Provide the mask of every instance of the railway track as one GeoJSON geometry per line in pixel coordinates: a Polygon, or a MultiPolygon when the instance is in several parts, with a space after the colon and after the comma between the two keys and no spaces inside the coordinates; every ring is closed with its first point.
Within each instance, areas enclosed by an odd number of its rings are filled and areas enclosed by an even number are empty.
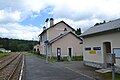
{"type": "Polygon", "coordinates": [[[15,54],[14,54],[1,58],[0,59],[0,64],[5,63],[3,62],[13,57],[15,54]]]}
{"type": "Polygon", "coordinates": [[[15,58],[16,60],[16,57],[20,54],[18,53],[10,56],[9,56],[1,61],[0,64],[0,70],[6,66],[10,64],[9,63],[13,61],[15,58]]]}
{"type": "Polygon", "coordinates": [[[20,53],[15,55],[11,58],[3,61],[1,65],[0,63],[0,80],[19,80],[19,79],[21,68],[23,58],[23,54],[20,53]]]}

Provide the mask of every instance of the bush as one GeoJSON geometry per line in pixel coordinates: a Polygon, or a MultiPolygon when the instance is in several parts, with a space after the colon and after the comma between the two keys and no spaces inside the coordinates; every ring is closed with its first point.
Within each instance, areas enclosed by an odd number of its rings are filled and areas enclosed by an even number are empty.
{"type": "Polygon", "coordinates": [[[34,54],[40,55],[40,54],[39,50],[38,52],[34,52],[34,54]]]}
{"type": "Polygon", "coordinates": [[[62,56],[61,61],[68,61],[68,58],[67,57],[63,57],[62,56]]]}
{"type": "Polygon", "coordinates": [[[74,56],[70,59],[73,61],[82,61],[83,60],[83,56],[74,56]]]}
{"type": "Polygon", "coordinates": [[[47,59],[51,62],[57,62],[57,57],[50,57],[47,59]]]}
{"type": "Polygon", "coordinates": [[[0,53],[3,53],[1,50],[0,53]]]}

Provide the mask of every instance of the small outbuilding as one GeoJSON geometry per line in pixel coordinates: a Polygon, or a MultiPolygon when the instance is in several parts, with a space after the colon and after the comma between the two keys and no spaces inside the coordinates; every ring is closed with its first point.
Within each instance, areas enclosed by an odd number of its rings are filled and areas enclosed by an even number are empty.
{"type": "Polygon", "coordinates": [[[41,51],[38,49],[40,49],[40,45],[38,44],[37,43],[34,47],[34,51],[37,52],[41,51]]]}
{"type": "Polygon", "coordinates": [[[111,59],[110,55],[113,53],[115,53],[115,58],[116,64],[115,62],[116,71],[119,72],[120,72],[120,19],[118,19],[116,20],[110,21],[105,23],[94,26],[90,28],[82,34],[81,33],[82,40],[83,38],[83,42],[84,46],[83,44],[84,50],[83,49],[84,64],[87,65],[92,66],[98,68],[109,68],[111,67],[111,63],[110,59],[111,59]]]}

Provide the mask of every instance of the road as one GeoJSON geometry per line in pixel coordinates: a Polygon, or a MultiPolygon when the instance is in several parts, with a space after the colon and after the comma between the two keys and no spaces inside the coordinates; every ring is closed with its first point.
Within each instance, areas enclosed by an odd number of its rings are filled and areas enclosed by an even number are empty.
{"type": "Polygon", "coordinates": [[[41,59],[34,56],[26,56],[25,61],[25,67],[24,78],[22,79],[27,80],[93,80],[92,78],[82,75],[78,73],[77,72],[64,67],[64,66],[59,65],[61,64],[51,63],[46,64],[44,60],[41,59]]]}

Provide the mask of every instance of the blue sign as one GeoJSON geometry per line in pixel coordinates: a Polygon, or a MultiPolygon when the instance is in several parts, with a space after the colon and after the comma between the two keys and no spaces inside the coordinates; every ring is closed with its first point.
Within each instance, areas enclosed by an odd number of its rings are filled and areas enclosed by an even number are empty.
{"type": "Polygon", "coordinates": [[[86,47],[85,50],[91,50],[91,48],[90,47],[86,47]]]}
{"type": "Polygon", "coordinates": [[[93,47],[93,50],[101,50],[101,47],[93,47]]]}
{"type": "Polygon", "coordinates": [[[45,43],[46,46],[48,43],[49,43],[47,39],[44,43],[45,43]]]}

